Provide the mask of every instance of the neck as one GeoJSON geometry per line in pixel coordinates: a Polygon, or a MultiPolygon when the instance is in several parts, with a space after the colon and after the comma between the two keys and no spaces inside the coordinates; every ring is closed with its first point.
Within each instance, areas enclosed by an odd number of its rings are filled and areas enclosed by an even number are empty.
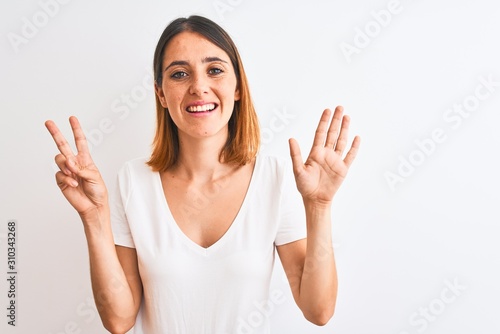
{"type": "Polygon", "coordinates": [[[178,161],[172,171],[182,178],[194,181],[207,182],[216,180],[226,175],[229,171],[234,169],[234,166],[228,165],[220,161],[220,153],[226,142],[228,136],[215,136],[207,138],[195,138],[179,134],[179,154],[178,161]]]}

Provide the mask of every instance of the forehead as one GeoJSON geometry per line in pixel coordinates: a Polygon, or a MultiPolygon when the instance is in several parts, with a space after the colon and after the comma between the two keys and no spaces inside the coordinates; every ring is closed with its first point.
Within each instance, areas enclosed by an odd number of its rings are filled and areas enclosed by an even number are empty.
{"type": "Polygon", "coordinates": [[[164,54],[164,61],[171,60],[183,60],[200,61],[206,57],[211,57],[216,56],[222,59],[229,61],[229,57],[225,51],[210,41],[202,35],[194,32],[186,31],[178,34],[172,38],[166,46],[164,54]]]}

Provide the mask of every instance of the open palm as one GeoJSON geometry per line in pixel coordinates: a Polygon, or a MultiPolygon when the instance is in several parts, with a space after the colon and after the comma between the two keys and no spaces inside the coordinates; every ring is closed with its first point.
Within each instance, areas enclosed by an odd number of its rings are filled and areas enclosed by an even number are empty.
{"type": "Polygon", "coordinates": [[[318,126],[316,132],[311,150],[307,159],[303,162],[299,145],[296,140],[290,139],[289,144],[295,178],[298,189],[304,200],[310,201],[323,204],[329,204],[345,178],[350,166],[354,160],[360,145],[360,138],[356,136],[344,159],[343,154],[347,144],[348,132],[350,119],[347,115],[343,116],[343,108],[339,105],[335,110],[332,120],[330,121],[331,110],[327,109],[323,112],[318,126]]]}

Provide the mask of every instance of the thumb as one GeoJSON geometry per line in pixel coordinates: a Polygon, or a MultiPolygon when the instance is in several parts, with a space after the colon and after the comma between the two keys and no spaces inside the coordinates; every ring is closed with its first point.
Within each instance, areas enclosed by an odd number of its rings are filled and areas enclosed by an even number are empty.
{"type": "Polygon", "coordinates": [[[294,173],[296,174],[301,170],[303,166],[303,162],[299,145],[297,141],[293,138],[290,138],[289,141],[290,154],[292,162],[294,173]]]}

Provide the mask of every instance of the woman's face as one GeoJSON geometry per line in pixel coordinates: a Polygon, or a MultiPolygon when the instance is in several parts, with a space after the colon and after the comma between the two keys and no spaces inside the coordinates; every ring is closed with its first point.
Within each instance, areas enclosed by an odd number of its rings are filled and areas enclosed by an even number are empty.
{"type": "Polygon", "coordinates": [[[197,138],[203,138],[217,135],[226,140],[228,133],[228,122],[232,114],[235,101],[240,100],[240,93],[237,87],[237,79],[229,57],[224,51],[199,34],[191,32],[182,32],[171,39],[165,49],[162,67],[162,85],[154,87],[163,107],[168,109],[169,114],[179,130],[179,136],[187,136],[197,138]]]}

